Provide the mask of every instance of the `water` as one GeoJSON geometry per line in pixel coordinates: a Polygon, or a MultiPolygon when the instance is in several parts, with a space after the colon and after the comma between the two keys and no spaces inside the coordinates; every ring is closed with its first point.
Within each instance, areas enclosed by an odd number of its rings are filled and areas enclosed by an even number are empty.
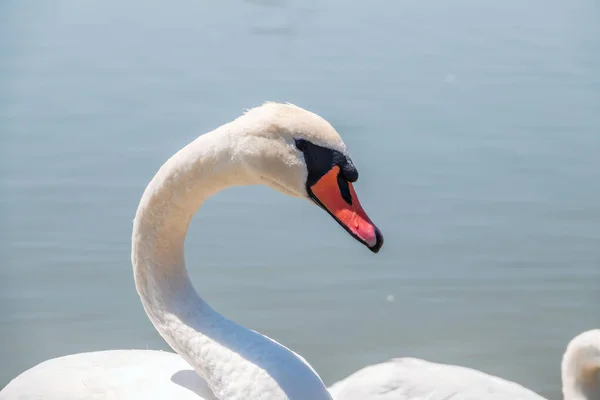
{"type": "Polygon", "coordinates": [[[307,357],[328,384],[368,364],[407,355],[474,367],[519,382],[549,398],[560,399],[559,363],[567,341],[582,330],[600,326],[600,24],[600,6],[596,0],[479,2],[474,0],[409,2],[278,1],[215,2],[67,1],[41,2],[8,0],[0,5],[0,127],[1,133],[0,326],[0,387],[26,368],[48,358],[83,351],[120,348],[168,349],[146,318],[133,285],[129,251],[132,219],[143,189],[158,167],[174,152],[197,136],[268,100],[289,101],[322,114],[340,131],[362,176],[356,187],[364,207],[385,234],[386,246],[375,256],[348,236],[318,208],[260,187],[231,189],[210,200],[195,218],[187,242],[188,263],[197,288],[217,309],[238,322],[272,336],[307,357]]]}

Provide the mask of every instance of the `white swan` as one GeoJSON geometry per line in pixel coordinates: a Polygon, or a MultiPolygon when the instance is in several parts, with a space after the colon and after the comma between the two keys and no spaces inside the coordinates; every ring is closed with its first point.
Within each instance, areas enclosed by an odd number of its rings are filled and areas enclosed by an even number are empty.
{"type": "Polygon", "coordinates": [[[223,189],[235,185],[265,184],[288,195],[311,200],[323,208],[354,237],[376,253],[384,243],[381,234],[362,209],[352,185],[359,177],[343,142],[333,127],[320,116],[290,104],[268,103],[249,111],[235,120],[201,136],[171,157],[160,169],[146,188],[134,219],[132,241],[132,260],[136,287],[147,315],[163,338],[181,357],[168,352],[136,350],[83,353],[49,360],[31,368],[14,379],[0,393],[1,400],[26,399],[217,399],[240,400],[263,399],[331,400],[330,394],[318,375],[303,358],[270,338],[238,325],[221,315],[200,298],[189,280],[184,261],[184,242],[190,220],[205,199],[223,189]]]}
{"type": "MultiPolygon", "coordinates": [[[[436,363],[414,358],[396,358],[383,363],[366,367],[331,386],[330,391],[335,400],[446,400],[450,399],[463,400],[544,400],[544,398],[519,384],[472,369],[459,366],[436,363]]],[[[571,340],[563,356],[561,367],[564,400],[600,400],[600,328],[581,333],[571,340]]]]}

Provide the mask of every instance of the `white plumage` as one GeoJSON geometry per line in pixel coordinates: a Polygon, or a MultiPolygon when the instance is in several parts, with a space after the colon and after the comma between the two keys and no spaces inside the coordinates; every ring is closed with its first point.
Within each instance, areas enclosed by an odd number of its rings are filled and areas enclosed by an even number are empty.
{"type": "Polygon", "coordinates": [[[331,386],[330,390],[335,400],[487,400],[542,400],[542,397],[518,384],[465,367],[436,363],[414,358],[398,358],[382,363],[366,367],[356,372],[347,378],[331,386]]]}
{"type": "Polygon", "coordinates": [[[107,351],[74,354],[45,361],[28,370],[13,380],[0,394],[1,399],[18,399],[22,400],[47,399],[87,400],[96,399],[145,399],[216,400],[207,384],[179,355],[169,352],[149,350],[113,350],[107,351]]]}

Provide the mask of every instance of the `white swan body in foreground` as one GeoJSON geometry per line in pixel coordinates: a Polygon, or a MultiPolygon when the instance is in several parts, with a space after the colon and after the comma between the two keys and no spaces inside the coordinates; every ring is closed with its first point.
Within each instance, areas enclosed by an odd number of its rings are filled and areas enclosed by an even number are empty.
{"type": "MultiPolygon", "coordinates": [[[[335,400],[512,400],[544,400],[544,398],[519,384],[502,379],[474,369],[452,365],[436,363],[414,358],[397,358],[386,362],[366,367],[331,386],[330,391],[335,400]]],[[[564,354],[561,367],[564,400],[600,400],[600,328],[581,333],[571,340],[564,354]]]]}
{"type": "Polygon", "coordinates": [[[190,220],[205,199],[230,186],[264,184],[288,195],[311,200],[323,208],[354,237],[376,253],[384,243],[381,234],[362,209],[352,185],[358,174],[339,135],[330,124],[318,115],[289,104],[268,103],[249,111],[235,120],[201,136],[171,157],[160,169],[148,185],[141,199],[134,221],[132,240],[132,260],[136,287],[147,315],[162,337],[182,358],[167,352],[134,350],[87,353],[58,358],[41,363],[17,377],[0,394],[0,399],[176,399],[279,400],[331,400],[330,395],[319,376],[302,357],[266,336],[238,325],[221,315],[202,300],[192,286],[184,262],[184,242],[190,220]]]}

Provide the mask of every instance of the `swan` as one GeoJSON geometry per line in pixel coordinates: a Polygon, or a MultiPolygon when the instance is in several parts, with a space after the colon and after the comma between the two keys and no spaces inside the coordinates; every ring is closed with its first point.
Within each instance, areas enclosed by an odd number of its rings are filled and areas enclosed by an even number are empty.
{"type": "Polygon", "coordinates": [[[234,120],[198,137],[167,160],[147,186],[140,201],[133,223],[131,258],[136,288],[146,313],[157,331],[176,353],[147,350],[120,350],[83,353],[50,359],[35,366],[13,379],[0,393],[0,399],[174,399],[281,400],[331,400],[331,395],[316,371],[299,355],[271,338],[239,325],[220,314],[198,295],[188,276],[184,260],[184,240],[192,217],[207,198],[228,187],[263,184],[287,195],[312,201],[332,216],[348,233],[375,253],[383,246],[383,236],[362,208],[352,184],[358,179],[358,173],[341,138],[331,124],[318,115],[295,105],[269,102],[247,111],[234,120]]]}
{"type": "MultiPolygon", "coordinates": [[[[335,400],[444,400],[450,399],[463,400],[546,400],[538,394],[516,383],[473,369],[454,365],[443,364],[407,357],[392,359],[382,363],[368,366],[333,384],[330,388],[330,392],[335,400]]],[[[593,329],[579,334],[570,341],[563,356],[561,367],[563,400],[600,400],[600,329],[593,329]]]]}

